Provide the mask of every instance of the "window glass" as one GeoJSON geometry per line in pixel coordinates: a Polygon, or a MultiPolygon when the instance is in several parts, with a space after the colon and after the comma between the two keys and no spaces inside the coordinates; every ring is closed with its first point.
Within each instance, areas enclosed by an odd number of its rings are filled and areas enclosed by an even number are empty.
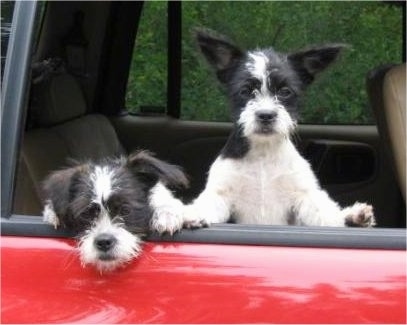
{"type": "Polygon", "coordinates": [[[144,4],[134,48],[126,94],[126,108],[131,113],[147,113],[164,112],[166,107],[167,87],[167,3],[160,1],[149,1],[144,4]]]}
{"type": "Polygon", "coordinates": [[[182,103],[181,118],[189,120],[228,121],[229,117],[227,101],[209,68],[199,54],[191,36],[191,30],[195,27],[208,27],[228,36],[244,48],[263,47],[273,46],[278,51],[292,51],[315,44],[334,43],[347,43],[352,47],[346,50],[338,62],[318,78],[308,90],[301,105],[302,109],[301,123],[330,124],[374,124],[365,89],[365,76],[369,70],[379,65],[392,62],[397,63],[402,60],[402,11],[400,7],[379,2],[296,1],[226,2],[182,2],[183,12],[182,103]]]}
{"type": "Polygon", "coordinates": [[[1,1],[1,80],[3,79],[3,75],[8,45],[9,37],[11,30],[11,26],[13,14],[14,6],[14,1],[1,1]]]}
{"type": "MultiPolygon", "coordinates": [[[[15,1],[1,1],[1,80],[3,80],[3,76],[8,46],[14,9],[15,1]]],[[[35,39],[39,38],[38,37],[45,8],[45,1],[40,1],[37,5],[37,12],[35,26],[35,39]]]]}
{"type": "MultiPolygon", "coordinates": [[[[229,121],[228,103],[211,70],[199,53],[193,39],[191,32],[195,27],[208,27],[228,36],[244,48],[263,47],[272,46],[279,51],[288,52],[315,45],[327,43],[345,43],[350,45],[337,62],[318,78],[309,88],[301,104],[301,123],[324,124],[374,124],[365,89],[365,77],[368,71],[382,64],[402,62],[402,11],[399,6],[378,2],[296,1],[270,1],[246,2],[184,1],[182,5],[182,24],[183,28],[181,110],[181,118],[188,120],[217,121],[229,121]]],[[[167,78],[167,2],[156,1],[145,3],[136,41],[126,95],[126,108],[133,113],[145,113],[164,112],[166,104],[167,78]]]]}

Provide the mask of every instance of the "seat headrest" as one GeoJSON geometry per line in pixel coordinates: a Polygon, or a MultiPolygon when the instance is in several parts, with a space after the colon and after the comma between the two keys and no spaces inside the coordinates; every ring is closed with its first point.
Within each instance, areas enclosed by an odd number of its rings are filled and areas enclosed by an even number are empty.
{"type": "Polygon", "coordinates": [[[50,79],[35,86],[34,90],[36,102],[34,114],[33,118],[36,125],[42,127],[47,127],[62,123],[69,120],[82,116],[86,113],[86,104],[84,96],[80,87],[74,77],[66,73],[53,75],[50,79]]]}
{"type": "Polygon", "coordinates": [[[406,95],[405,91],[406,81],[406,65],[405,63],[393,67],[387,72],[384,81],[385,100],[386,99],[394,102],[390,103],[396,105],[400,110],[405,112],[406,102],[406,95]]]}

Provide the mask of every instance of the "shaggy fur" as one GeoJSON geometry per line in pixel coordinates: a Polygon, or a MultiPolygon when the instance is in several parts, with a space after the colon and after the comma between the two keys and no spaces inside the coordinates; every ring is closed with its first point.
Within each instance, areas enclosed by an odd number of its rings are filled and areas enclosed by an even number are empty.
{"type": "Polygon", "coordinates": [[[45,221],[52,224],[56,227],[62,226],[75,230],[79,233],[79,252],[82,263],[95,265],[101,272],[112,270],[130,261],[141,253],[141,237],[151,229],[163,232],[172,230],[162,228],[163,220],[157,229],[155,220],[176,213],[182,204],[172,194],[168,187],[187,186],[187,179],[180,169],[157,159],[145,151],[141,151],[126,157],[122,157],[115,159],[107,159],[98,163],[91,162],[77,163],[72,167],[53,172],[43,183],[44,205],[43,217],[45,221]]]}
{"type": "Polygon", "coordinates": [[[193,202],[185,207],[181,218],[185,227],[199,227],[213,223],[226,222],[232,218],[236,223],[253,224],[323,226],[350,226],[369,227],[375,224],[372,206],[365,203],[356,203],[350,207],[342,208],[322,189],[309,164],[298,152],[290,138],[295,129],[298,116],[298,102],[301,95],[314,78],[336,59],[343,47],[339,44],[330,44],[289,54],[279,53],[272,48],[243,51],[225,37],[206,30],[201,30],[196,33],[196,39],[202,53],[215,71],[218,78],[227,93],[231,106],[231,116],[233,123],[233,129],[226,144],[210,169],[205,189],[193,202]]]}

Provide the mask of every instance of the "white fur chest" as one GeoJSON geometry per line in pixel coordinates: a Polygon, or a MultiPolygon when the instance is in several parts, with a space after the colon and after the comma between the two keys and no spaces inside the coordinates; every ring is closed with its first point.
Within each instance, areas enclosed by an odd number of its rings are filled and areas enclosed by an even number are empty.
{"type": "Polygon", "coordinates": [[[221,194],[228,202],[232,214],[238,223],[287,225],[291,216],[293,201],[299,192],[303,190],[305,184],[317,185],[316,181],[311,172],[308,164],[298,153],[294,147],[289,141],[285,141],[278,149],[265,147],[253,148],[248,155],[241,159],[226,159],[218,158],[211,168],[209,184],[211,188],[221,194]]]}
{"type": "Polygon", "coordinates": [[[253,161],[249,163],[236,164],[236,172],[241,176],[236,178],[236,182],[234,186],[234,190],[231,197],[231,210],[238,223],[261,223],[265,220],[273,219],[272,224],[286,224],[287,216],[286,206],[288,206],[287,197],[282,194],[282,188],[287,177],[282,176],[279,166],[274,166],[268,161],[263,159],[259,161],[253,161]]]}

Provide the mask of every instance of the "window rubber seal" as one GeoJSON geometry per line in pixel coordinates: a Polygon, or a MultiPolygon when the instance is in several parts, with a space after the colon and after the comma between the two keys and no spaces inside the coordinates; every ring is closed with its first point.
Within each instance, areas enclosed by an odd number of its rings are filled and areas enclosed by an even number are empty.
{"type": "MultiPolygon", "coordinates": [[[[367,249],[400,250],[406,250],[406,228],[360,228],[326,227],[279,226],[263,225],[225,224],[214,224],[207,228],[197,229],[183,229],[172,236],[168,234],[160,235],[156,233],[149,234],[144,239],[149,242],[195,243],[212,244],[245,245],[272,246],[299,247],[332,248],[367,249]]],[[[10,218],[1,218],[1,236],[10,236],[48,237],[61,238],[74,238],[76,234],[65,229],[54,229],[51,225],[44,223],[39,216],[31,216],[15,215],[10,218]]]]}

